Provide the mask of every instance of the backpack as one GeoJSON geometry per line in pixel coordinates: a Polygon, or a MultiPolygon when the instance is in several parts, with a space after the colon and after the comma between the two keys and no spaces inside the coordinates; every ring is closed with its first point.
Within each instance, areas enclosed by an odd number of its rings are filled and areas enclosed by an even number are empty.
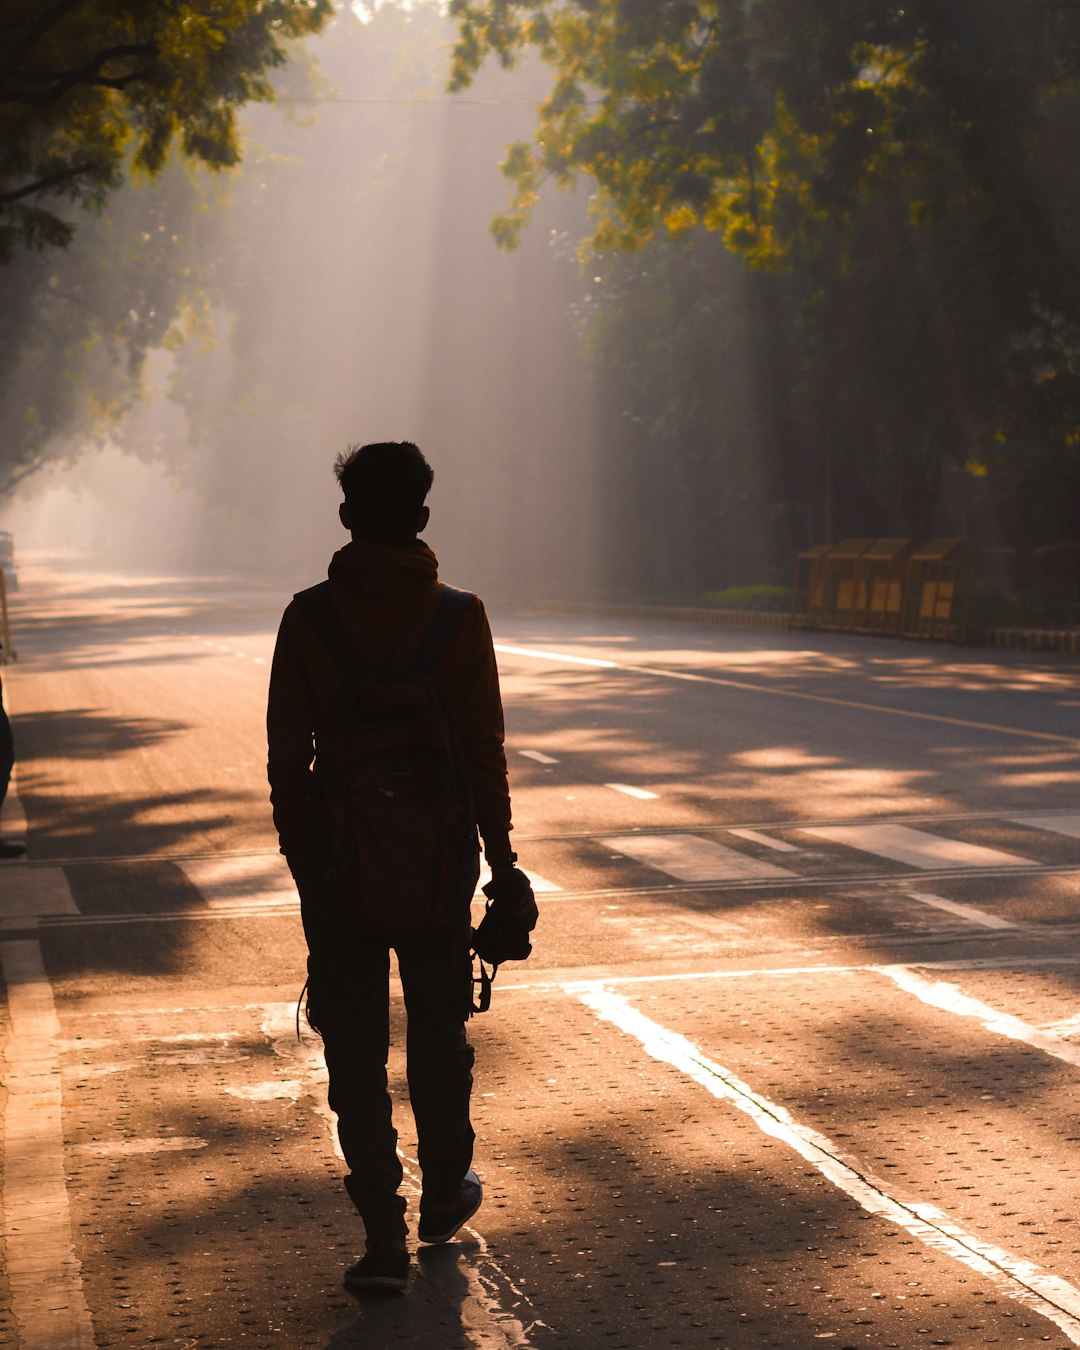
{"type": "Polygon", "coordinates": [[[436,613],[423,634],[380,662],[368,661],[348,632],[334,604],[328,581],[297,594],[294,598],[343,674],[343,687],[331,727],[320,732],[312,778],[315,827],[328,863],[327,878],[349,913],[367,925],[396,932],[413,932],[468,922],[469,908],[479,875],[479,842],[471,791],[453,721],[429,676],[474,596],[440,583],[436,613]]]}

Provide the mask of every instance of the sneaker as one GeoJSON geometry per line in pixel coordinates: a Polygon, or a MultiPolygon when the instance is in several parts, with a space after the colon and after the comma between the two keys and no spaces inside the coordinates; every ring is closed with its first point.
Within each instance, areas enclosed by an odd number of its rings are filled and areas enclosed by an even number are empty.
{"type": "Polygon", "coordinates": [[[409,1254],[404,1245],[386,1245],[369,1248],[361,1258],[346,1270],[343,1283],[347,1289],[361,1292],[375,1290],[404,1291],[407,1285],[410,1262],[409,1254]]]}
{"type": "Polygon", "coordinates": [[[482,1202],[483,1195],[481,1182],[475,1172],[470,1169],[460,1184],[458,1197],[448,1205],[425,1205],[422,1200],[419,1226],[417,1235],[420,1241],[427,1244],[440,1244],[450,1241],[465,1223],[476,1213],[482,1202]]]}
{"type": "Polygon", "coordinates": [[[27,854],[26,844],[0,840],[0,859],[12,859],[22,857],[27,854]]]}

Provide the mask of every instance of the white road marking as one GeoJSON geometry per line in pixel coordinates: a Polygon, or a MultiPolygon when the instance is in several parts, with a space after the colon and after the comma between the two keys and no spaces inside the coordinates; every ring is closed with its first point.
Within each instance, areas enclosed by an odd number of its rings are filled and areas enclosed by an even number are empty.
{"type": "MultiPolygon", "coordinates": [[[[562,888],[554,882],[535,872],[531,868],[526,871],[535,894],[543,893],[550,894],[561,892],[562,888]]],[[[484,885],[491,879],[491,873],[486,864],[481,864],[481,871],[474,896],[479,896],[484,885]]]]}
{"type": "Polygon", "coordinates": [[[785,1143],[870,1214],[877,1215],[990,1280],[1003,1293],[1058,1325],[1074,1345],[1080,1345],[1080,1290],[1060,1278],[1043,1272],[1036,1264],[987,1243],[965,1231],[934,1205],[903,1203],[889,1194],[886,1183],[841,1161],[840,1151],[827,1137],[797,1122],[786,1109],[764,1098],[722,1066],[708,1059],[692,1042],[644,1016],[601,981],[567,983],[562,987],[601,1018],[638,1040],[649,1055],[680,1070],[719,1099],[729,1102],[754,1120],[763,1132],[785,1143]]]}
{"type": "Polygon", "coordinates": [[[523,749],[518,752],[523,756],[545,765],[552,765],[558,763],[558,759],[548,755],[541,751],[530,749],[523,749]]]}
{"type": "Polygon", "coordinates": [[[598,668],[609,669],[619,668],[616,662],[595,658],[588,658],[573,654],[545,651],[534,649],[494,644],[494,650],[498,653],[528,657],[538,659],[575,664],[598,668]]]}
{"type": "Polygon", "coordinates": [[[1074,838],[1080,838],[1080,813],[1075,814],[1052,814],[1019,816],[1008,818],[1014,823],[1064,835],[1074,838]]]}
{"type": "Polygon", "coordinates": [[[748,841],[760,844],[781,852],[802,852],[798,847],[785,841],[768,836],[753,829],[733,828],[726,831],[730,834],[744,839],[748,841]]]}
{"type": "Polygon", "coordinates": [[[688,883],[739,879],[792,877],[794,873],[693,834],[671,834],[666,835],[614,836],[597,838],[597,842],[688,883]]]}
{"type": "Polygon", "coordinates": [[[496,645],[495,650],[549,661],[567,661],[585,665],[619,670],[632,674],[737,689],[752,693],[836,706],[849,713],[855,710],[942,724],[1010,736],[1054,742],[1074,747],[1080,745],[1080,739],[1058,734],[981,722],[887,705],[868,704],[846,697],[830,696],[797,689],[740,680],[681,669],[643,666],[631,663],[622,663],[536,649],[501,646],[496,645]]]}
{"type": "Polygon", "coordinates": [[[304,1085],[300,1080],[273,1080],[268,1082],[243,1086],[228,1086],[223,1089],[225,1093],[243,1100],[254,1101],[266,1101],[284,1099],[297,1101],[304,1085]]]}
{"type": "Polygon", "coordinates": [[[1080,1034],[1080,1013],[1048,1025],[1042,1029],[1063,1038],[1080,1034]]]}
{"type": "Polygon", "coordinates": [[[59,1023],[39,944],[32,940],[0,941],[0,967],[7,987],[11,1032],[5,1051],[7,1099],[4,1114],[3,1225],[12,1308],[21,1350],[94,1350],[94,1337],[73,1242],[63,1157],[62,1098],[58,1044],[59,1023]]]}
{"type": "Polygon", "coordinates": [[[929,1005],[957,1015],[978,1019],[986,1031],[1026,1043],[1074,1066],[1080,1066],[1080,1046],[1073,1045],[1051,1030],[1036,1027],[1014,1016],[1003,1013],[965,993],[956,986],[945,981],[926,979],[905,965],[889,965],[868,968],[891,979],[902,989],[929,1005]]]}
{"type": "Polygon", "coordinates": [[[818,827],[803,830],[808,834],[921,869],[1030,866],[1030,860],[1008,853],[948,838],[896,824],[870,823],[861,825],[818,827]]]}
{"type": "Polygon", "coordinates": [[[118,1139],[111,1141],[96,1141],[74,1145],[74,1151],[85,1154],[106,1157],[123,1157],[133,1154],[143,1155],[164,1152],[201,1150],[207,1146],[207,1140],[196,1137],[167,1136],[169,1137],[147,1137],[135,1139],[118,1139]]]}
{"type": "Polygon", "coordinates": [[[631,785],[616,783],[606,783],[605,786],[623,794],[641,800],[650,800],[657,799],[660,794],[631,785]]]}
{"type": "Polygon", "coordinates": [[[263,854],[252,856],[190,859],[179,861],[178,866],[197,889],[211,908],[234,909],[260,903],[298,905],[296,889],[285,859],[279,854],[263,854]]]}
{"type": "Polygon", "coordinates": [[[0,919],[79,914],[64,870],[59,867],[28,867],[4,871],[2,889],[0,893],[0,919]]]}
{"type": "Polygon", "coordinates": [[[952,901],[930,893],[918,892],[908,892],[909,897],[922,903],[957,915],[985,927],[996,929],[1015,929],[1016,925],[998,916],[972,906],[952,901]]]}

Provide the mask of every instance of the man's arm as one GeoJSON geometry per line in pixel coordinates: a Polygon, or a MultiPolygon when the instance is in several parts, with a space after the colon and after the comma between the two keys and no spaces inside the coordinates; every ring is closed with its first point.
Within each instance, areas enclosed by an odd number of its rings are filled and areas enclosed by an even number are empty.
{"type": "Polygon", "coordinates": [[[267,710],[268,776],[274,823],[278,833],[281,852],[292,859],[301,856],[309,845],[308,793],[310,786],[310,768],[314,755],[314,714],[308,686],[292,635],[292,606],[283,615],[277,638],[271,672],[267,710]]]}
{"type": "Polygon", "coordinates": [[[478,825],[489,864],[501,863],[510,857],[511,806],[504,746],[504,722],[496,660],[489,624],[481,601],[477,597],[474,613],[467,615],[469,644],[464,676],[463,699],[460,729],[463,753],[473,793],[478,825]]]}

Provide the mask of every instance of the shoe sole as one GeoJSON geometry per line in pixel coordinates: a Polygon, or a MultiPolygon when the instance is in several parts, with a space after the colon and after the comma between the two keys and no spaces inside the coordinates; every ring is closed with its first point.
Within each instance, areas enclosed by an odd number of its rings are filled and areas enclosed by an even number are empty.
{"type": "Polygon", "coordinates": [[[443,1244],[451,1240],[460,1230],[476,1213],[482,1205],[483,1197],[482,1189],[475,1204],[453,1227],[439,1234],[430,1234],[421,1229],[417,1233],[418,1241],[428,1245],[436,1245],[443,1244]]]}
{"type": "Polygon", "coordinates": [[[407,1278],[388,1276],[373,1276],[350,1280],[347,1276],[343,1281],[346,1289],[354,1292],[377,1291],[394,1291],[403,1292],[407,1285],[407,1278]]]}

